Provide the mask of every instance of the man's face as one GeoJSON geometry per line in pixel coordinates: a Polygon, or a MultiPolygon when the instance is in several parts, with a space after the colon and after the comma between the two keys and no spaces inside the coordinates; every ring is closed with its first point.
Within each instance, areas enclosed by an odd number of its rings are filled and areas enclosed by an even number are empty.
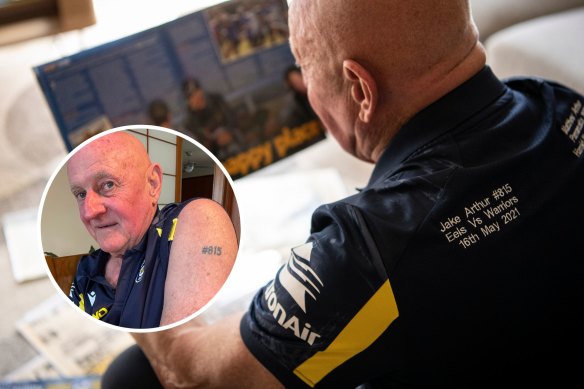
{"type": "Polygon", "coordinates": [[[126,160],[122,160],[125,153],[116,153],[115,149],[109,149],[104,145],[98,145],[90,144],[73,156],[68,164],[68,174],[71,190],[77,201],[81,220],[90,234],[97,242],[102,250],[113,255],[122,255],[127,250],[137,245],[150,225],[151,219],[152,198],[148,192],[146,171],[128,167],[133,165],[126,160]]]}
{"type": "Polygon", "coordinates": [[[198,110],[202,110],[206,108],[207,104],[204,91],[203,90],[199,88],[192,92],[189,97],[188,100],[189,107],[193,110],[197,111],[198,110]]]}

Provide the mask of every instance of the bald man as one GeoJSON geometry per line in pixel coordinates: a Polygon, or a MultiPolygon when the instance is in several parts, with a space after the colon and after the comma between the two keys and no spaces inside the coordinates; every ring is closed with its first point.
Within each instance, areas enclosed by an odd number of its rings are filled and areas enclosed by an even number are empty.
{"type": "Polygon", "coordinates": [[[584,269],[580,245],[584,207],[582,131],[584,98],[564,87],[543,80],[521,79],[501,83],[485,65],[485,56],[466,0],[370,0],[292,0],[289,12],[290,43],[305,78],[310,102],[326,127],[347,152],[376,165],[368,185],[352,197],[319,208],[313,215],[311,234],[306,244],[293,248],[288,263],[256,295],[246,313],[208,327],[189,326],[161,333],[135,336],[162,383],[168,387],[315,387],[462,388],[546,385],[560,388],[568,377],[579,375],[583,327],[584,269]]]}
{"type": "Polygon", "coordinates": [[[143,144],[135,137],[125,132],[116,132],[94,140],[71,157],[67,164],[67,172],[71,190],[77,201],[81,221],[101,248],[81,259],[70,292],[72,301],[95,318],[114,325],[130,328],[153,328],[173,323],[194,313],[214,296],[225,281],[233,265],[237,250],[237,242],[231,221],[221,206],[211,200],[199,199],[179,204],[169,204],[159,211],[158,204],[162,182],[162,172],[159,164],[151,162],[143,144]],[[209,255],[207,247],[214,247],[209,255]]]}

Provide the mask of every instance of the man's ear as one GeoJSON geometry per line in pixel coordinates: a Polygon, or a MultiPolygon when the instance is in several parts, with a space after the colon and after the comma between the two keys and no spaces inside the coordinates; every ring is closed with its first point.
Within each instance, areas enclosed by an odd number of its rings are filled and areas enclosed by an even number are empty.
{"type": "Polygon", "coordinates": [[[149,195],[153,197],[157,202],[160,196],[162,181],[162,171],[160,165],[156,163],[152,164],[149,168],[147,174],[149,195]]]}
{"type": "Polygon", "coordinates": [[[377,86],[375,80],[369,71],[364,68],[361,64],[353,60],[348,59],[343,61],[343,74],[345,78],[351,84],[351,95],[353,100],[359,107],[359,119],[363,122],[370,123],[375,112],[378,96],[377,86]]]}

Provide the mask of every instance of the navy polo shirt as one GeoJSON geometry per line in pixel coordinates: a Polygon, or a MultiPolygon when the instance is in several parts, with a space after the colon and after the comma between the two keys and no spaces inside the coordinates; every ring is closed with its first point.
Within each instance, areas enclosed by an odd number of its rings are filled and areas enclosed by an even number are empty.
{"type": "Polygon", "coordinates": [[[110,255],[99,249],[87,256],[81,258],[69,295],[70,299],[83,310],[95,318],[114,325],[130,328],[153,328],[159,326],[164,302],[164,290],[171,246],[180,211],[188,203],[170,204],[157,212],[147,232],[138,245],[125,252],[117,284],[117,288],[113,288],[105,278],[105,267],[110,255]]]}
{"type": "Polygon", "coordinates": [[[248,349],[287,387],[445,387],[470,387],[536,382],[556,383],[580,370],[583,327],[584,263],[581,241],[584,228],[584,97],[560,85],[536,79],[519,78],[500,82],[487,66],[475,76],[416,115],[397,134],[378,161],[367,186],[356,195],[318,208],[313,215],[311,234],[306,244],[293,249],[288,263],[280,269],[274,280],[259,291],[241,322],[241,335],[248,349]]]}

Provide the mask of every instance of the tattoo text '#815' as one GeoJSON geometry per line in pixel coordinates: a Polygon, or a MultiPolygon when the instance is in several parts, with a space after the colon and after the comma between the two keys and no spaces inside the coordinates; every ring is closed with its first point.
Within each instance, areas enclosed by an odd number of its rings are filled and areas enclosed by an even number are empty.
{"type": "Polygon", "coordinates": [[[202,250],[202,254],[207,255],[213,255],[220,256],[222,253],[222,247],[216,246],[203,246],[202,250]]]}

